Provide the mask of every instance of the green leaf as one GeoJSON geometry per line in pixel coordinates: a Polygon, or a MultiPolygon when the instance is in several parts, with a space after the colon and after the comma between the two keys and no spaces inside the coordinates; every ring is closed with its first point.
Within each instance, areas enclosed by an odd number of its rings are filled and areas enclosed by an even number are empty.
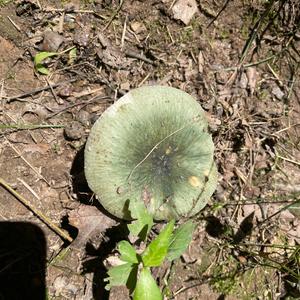
{"type": "Polygon", "coordinates": [[[133,300],[162,300],[162,295],[159,288],[156,283],[156,282],[152,276],[150,270],[147,268],[143,268],[140,274],[134,293],[133,300]]]}
{"type": "Polygon", "coordinates": [[[167,257],[168,260],[171,261],[180,257],[184,251],[185,251],[192,239],[193,232],[195,228],[196,223],[195,225],[191,220],[187,222],[178,227],[175,231],[172,236],[170,245],[169,246],[167,257]]]}
{"type": "Polygon", "coordinates": [[[121,265],[113,267],[107,272],[109,276],[109,277],[104,279],[104,281],[109,281],[109,282],[105,287],[106,290],[110,290],[111,287],[114,286],[126,285],[127,282],[134,267],[136,267],[132,264],[130,263],[126,263],[121,265]]]}
{"type": "Polygon", "coordinates": [[[36,65],[41,64],[43,60],[49,57],[54,56],[59,54],[55,52],[40,52],[36,54],[34,58],[34,64],[36,65]]]}
{"type": "Polygon", "coordinates": [[[153,218],[148,212],[143,202],[142,201],[134,200],[130,200],[129,205],[129,210],[131,214],[131,217],[136,220],[132,221],[128,226],[130,233],[134,235],[139,237],[140,239],[145,240],[151,229],[153,224],[153,218]]]}
{"type": "Polygon", "coordinates": [[[40,73],[44,75],[48,75],[49,74],[49,70],[45,67],[42,65],[36,65],[36,70],[40,73]]]}
{"type": "Polygon", "coordinates": [[[42,64],[43,60],[47,59],[46,58],[58,55],[58,53],[54,52],[40,52],[36,54],[34,58],[34,64],[36,69],[39,73],[47,75],[49,72],[49,70],[45,67],[42,64]]]}
{"type": "Polygon", "coordinates": [[[151,242],[145,250],[142,255],[142,259],[144,266],[148,267],[159,266],[160,266],[167,254],[170,243],[173,230],[175,222],[174,220],[171,220],[164,228],[156,238],[156,239],[151,242]]]}
{"type": "Polygon", "coordinates": [[[120,253],[121,254],[120,259],[126,262],[133,263],[139,263],[138,258],[136,252],[134,248],[129,242],[124,240],[118,243],[118,249],[120,253]]]}

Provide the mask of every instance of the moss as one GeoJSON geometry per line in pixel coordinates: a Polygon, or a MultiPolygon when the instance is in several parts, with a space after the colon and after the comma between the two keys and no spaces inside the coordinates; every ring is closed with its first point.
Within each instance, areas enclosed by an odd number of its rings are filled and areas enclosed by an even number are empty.
{"type": "Polygon", "coordinates": [[[0,0],[0,7],[2,7],[10,3],[11,2],[13,1],[11,0],[0,0]]]}

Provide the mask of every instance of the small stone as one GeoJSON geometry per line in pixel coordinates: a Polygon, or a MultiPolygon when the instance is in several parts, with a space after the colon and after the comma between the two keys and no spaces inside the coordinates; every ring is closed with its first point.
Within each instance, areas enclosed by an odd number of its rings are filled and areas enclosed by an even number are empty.
{"type": "Polygon", "coordinates": [[[90,121],[90,114],[88,112],[84,110],[80,110],[77,115],[77,120],[84,125],[89,125],[90,121]]]}
{"type": "Polygon", "coordinates": [[[73,121],[66,127],[64,132],[67,139],[72,140],[77,140],[81,139],[81,138],[84,134],[84,128],[81,124],[81,123],[77,121],[73,121]]]}
{"type": "Polygon", "coordinates": [[[123,90],[128,91],[130,88],[130,83],[128,82],[124,82],[126,83],[121,83],[120,85],[120,89],[123,90]]]}
{"type": "Polygon", "coordinates": [[[198,11],[197,4],[195,0],[178,0],[173,7],[172,10],[174,18],[180,20],[186,25],[190,22],[195,13],[198,11]]]}
{"type": "Polygon", "coordinates": [[[276,88],[275,86],[272,90],[272,94],[279,100],[282,100],[285,94],[284,93],[277,85],[276,88]]]}
{"type": "Polygon", "coordinates": [[[66,98],[66,97],[70,97],[72,93],[73,89],[73,86],[70,84],[65,84],[63,85],[58,89],[57,94],[58,95],[61,97],[66,98]]]}
{"type": "Polygon", "coordinates": [[[130,26],[133,31],[137,34],[141,33],[146,30],[146,28],[143,23],[137,22],[133,22],[130,26]]]}
{"type": "Polygon", "coordinates": [[[77,30],[76,31],[74,35],[74,43],[82,47],[86,47],[88,45],[90,38],[90,32],[91,28],[88,26],[84,26],[84,27],[77,30]]]}
{"type": "Polygon", "coordinates": [[[228,77],[228,72],[224,71],[225,70],[221,70],[217,72],[216,73],[215,75],[217,83],[223,85],[228,81],[229,75],[228,77]]]}
{"type": "Polygon", "coordinates": [[[242,89],[246,89],[248,85],[248,79],[246,74],[244,73],[242,73],[239,81],[239,87],[242,89]]]}

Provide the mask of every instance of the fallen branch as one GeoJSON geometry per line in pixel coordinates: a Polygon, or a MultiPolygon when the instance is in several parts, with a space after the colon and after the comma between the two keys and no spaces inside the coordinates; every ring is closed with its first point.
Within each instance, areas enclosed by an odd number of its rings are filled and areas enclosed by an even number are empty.
{"type": "Polygon", "coordinates": [[[73,240],[69,235],[69,234],[65,232],[56,225],[46,216],[40,211],[31,205],[29,201],[27,200],[13,189],[12,189],[8,183],[6,183],[0,176],[0,185],[1,185],[9,192],[19,200],[22,204],[28,208],[37,216],[51,229],[63,239],[71,243],[73,240]]]}

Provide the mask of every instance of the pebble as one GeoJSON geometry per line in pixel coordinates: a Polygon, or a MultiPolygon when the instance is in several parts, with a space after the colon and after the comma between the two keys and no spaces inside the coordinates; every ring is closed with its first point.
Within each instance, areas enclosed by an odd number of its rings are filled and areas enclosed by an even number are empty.
{"type": "Polygon", "coordinates": [[[84,27],[77,30],[76,31],[74,35],[74,43],[82,47],[86,47],[89,43],[91,31],[91,28],[88,26],[84,26],[84,27]]]}
{"type": "Polygon", "coordinates": [[[87,111],[83,110],[80,110],[77,115],[77,120],[81,123],[86,126],[89,125],[91,116],[90,115],[87,111]]]}
{"type": "Polygon", "coordinates": [[[65,127],[65,131],[64,132],[67,139],[72,140],[77,140],[82,139],[80,138],[84,136],[84,128],[81,123],[77,121],[74,121],[65,127]]]}
{"type": "Polygon", "coordinates": [[[284,93],[277,85],[276,88],[275,86],[272,90],[272,94],[279,100],[282,100],[285,94],[284,93]]]}

